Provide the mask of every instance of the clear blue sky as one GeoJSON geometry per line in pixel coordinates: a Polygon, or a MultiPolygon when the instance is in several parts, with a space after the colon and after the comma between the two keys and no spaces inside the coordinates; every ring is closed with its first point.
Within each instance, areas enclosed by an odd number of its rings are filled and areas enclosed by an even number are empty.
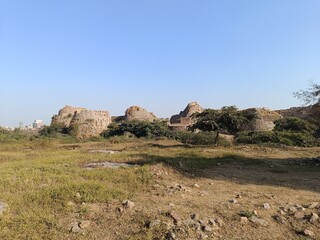
{"type": "Polygon", "coordinates": [[[18,126],[19,120],[26,124],[36,119],[42,119],[49,124],[51,116],[66,104],[94,109],[107,110],[113,115],[121,115],[130,105],[141,105],[161,117],[168,117],[180,111],[191,101],[197,101],[205,108],[218,108],[228,105],[235,105],[242,109],[255,106],[277,109],[300,105],[299,101],[293,98],[292,92],[308,87],[310,78],[319,82],[320,72],[320,0],[314,0],[183,0],[39,0],[0,0],[0,125],[18,126]]]}

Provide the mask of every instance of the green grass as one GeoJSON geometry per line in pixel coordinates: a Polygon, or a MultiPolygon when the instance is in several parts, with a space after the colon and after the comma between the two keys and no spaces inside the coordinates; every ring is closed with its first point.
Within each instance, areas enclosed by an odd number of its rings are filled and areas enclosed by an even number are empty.
{"type": "Polygon", "coordinates": [[[77,150],[65,150],[60,148],[59,143],[54,141],[43,144],[37,141],[33,142],[26,142],[22,141],[19,143],[11,144],[1,144],[0,149],[0,201],[6,202],[9,206],[9,210],[4,213],[0,218],[0,239],[64,239],[68,231],[60,225],[59,219],[67,218],[74,211],[67,203],[71,201],[80,207],[83,202],[88,203],[105,203],[114,199],[121,200],[131,198],[147,184],[152,180],[147,167],[140,167],[132,169],[102,169],[88,170],[83,168],[82,164],[87,162],[100,161],[101,155],[91,154],[77,150]],[[77,193],[82,197],[76,197],[77,193]]]}

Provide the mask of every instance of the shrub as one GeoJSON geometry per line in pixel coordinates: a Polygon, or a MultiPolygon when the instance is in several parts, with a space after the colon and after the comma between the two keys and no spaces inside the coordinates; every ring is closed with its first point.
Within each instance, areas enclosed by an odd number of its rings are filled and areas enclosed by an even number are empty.
{"type": "Polygon", "coordinates": [[[41,136],[50,137],[56,137],[60,134],[68,134],[68,128],[66,128],[63,124],[57,123],[53,124],[49,125],[51,126],[47,126],[43,127],[39,132],[40,137],[41,136]]]}
{"type": "Polygon", "coordinates": [[[120,136],[125,135],[132,134],[136,137],[140,138],[141,137],[149,138],[162,137],[171,137],[173,136],[173,132],[169,129],[166,122],[161,121],[157,121],[153,122],[133,120],[134,121],[125,121],[118,123],[113,123],[109,125],[108,130],[104,131],[101,135],[105,138],[109,138],[115,136],[120,136]]]}
{"type": "Polygon", "coordinates": [[[288,118],[283,118],[275,121],[275,126],[274,131],[282,131],[301,132],[307,132],[312,133],[315,131],[316,127],[316,126],[302,119],[294,117],[286,117],[288,118]]]}
{"type": "Polygon", "coordinates": [[[313,136],[309,133],[303,132],[279,131],[266,131],[264,132],[242,132],[238,134],[236,138],[236,142],[242,144],[273,144],[291,146],[299,146],[303,147],[316,146],[320,146],[320,141],[313,136]]]}
{"type": "Polygon", "coordinates": [[[182,142],[183,143],[195,145],[217,145],[226,146],[231,144],[225,140],[225,139],[221,137],[220,136],[216,142],[216,134],[213,132],[200,132],[196,133],[192,132],[175,132],[175,136],[174,138],[178,141],[182,142]]]}

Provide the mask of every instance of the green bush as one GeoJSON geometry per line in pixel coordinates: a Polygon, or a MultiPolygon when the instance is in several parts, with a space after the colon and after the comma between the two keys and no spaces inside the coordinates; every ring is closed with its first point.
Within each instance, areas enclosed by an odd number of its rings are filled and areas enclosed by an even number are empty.
{"type": "Polygon", "coordinates": [[[294,117],[287,117],[275,121],[275,126],[274,131],[282,131],[301,132],[307,132],[312,133],[315,131],[316,127],[316,126],[302,119],[294,117]]]}
{"type": "Polygon", "coordinates": [[[50,126],[46,126],[42,128],[39,132],[40,137],[41,136],[48,137],[56,137],[62,134],[68,134],[68,128],[67,128],[62,124],[57,123],[55,124],[51,124],[50,126]]]}
{"type": "Polygon", "coordinates": [[[273,144],[291,146],[299,146],[303,147],[318,146],[320,145],[319,139],[315,138],[312,134],[304,132],[279,131],[266,131],[264,132],[244,132],[238,133],[236,139],[236,143],[243,144],[273,144]]]}
{"type": "Polygon", "coordinates": [[[171,137],[173,136],[173,132],[169,129],[166,122],[161,121],[157,121],[153,122],[133,120],[134,121],[125,121],[118,123],[113,123],[109,125],[108,130],[104,131],[101,135],[105,138],[109,138],[115,136],[119,136],[131,134],[138,138],[143,137],[147,138],[166,137],[171,137]]]}
{"type": "Polygon", "coordinates": [[[192,132],[175,132],[175,139],[183,143],[195,145],[214,145],[219,144],[219,139],[216,144],[216,133],[212,132],[200,132],[196,133],[192,132]]]}
{"type": "Polygon", "coordinates": [[[29,132],[20,130],[21,129],[16,129],[12,131],[7,130],[2,128],[0,128],[0,142],[9,142],[21,140],[27,140],[29,138],[30,134],[29,132]]]}

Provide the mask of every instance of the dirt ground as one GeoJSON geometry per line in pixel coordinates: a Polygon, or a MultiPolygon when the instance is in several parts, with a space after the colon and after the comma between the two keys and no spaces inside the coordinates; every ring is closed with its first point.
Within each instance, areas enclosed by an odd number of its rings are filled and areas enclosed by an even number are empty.
{"type": "MultiPolygon", "coordinates": [[[[199,146],[195,147],[167,141],[139,141],[117,144],[103,143],[86,143],[71,145],[58,145],[53,148],[55,152],[63,150],[65,157],[70,153],[82,156],[76,161],[70,156],[70,167],[74,171],[84,171],[83,176],[95,175],[95,181],[102,181],[103,174],[124,175],[140,170],[137,181],[142,180],[145,184],[128,188],[129,193],[125,195],[115,195],[107,201],[98,201],[93,198],[76,202],[77,192],[74,198],[67,202],[68,211],[63,213],[56,211],[57,222],[53,228],[60,234],[50,235],[50,231],[31,235],[36,239],[58,239],[54,236],[60,236],[65,239],[216,239],[320,239],[320,223],[317,217],[320,213],[320,148],[276,148],[256,146],[214,147],[199,146]],[[82,168],[87,163],[104,161],[137,165],[127,169],[103,169],[99,168],[87,169],[82,168]],[[92,153],[92,150],[113,150],[112,154],[100,152],[92,153]]],[[[116,180],[103,183],[111,186],[115,189],[132,184],[125,179],[120,178],[116,180]]],[[[0,226],[6,226],[4,222],[0,226]]]]}

